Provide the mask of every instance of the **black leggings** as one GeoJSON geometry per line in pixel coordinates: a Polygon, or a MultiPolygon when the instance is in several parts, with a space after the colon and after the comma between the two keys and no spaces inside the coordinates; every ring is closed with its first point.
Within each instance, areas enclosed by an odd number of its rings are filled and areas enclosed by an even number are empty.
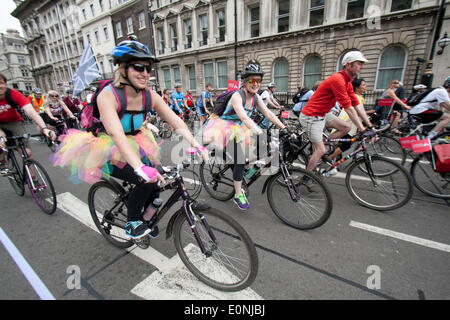
{"type": "Polygon", "coordinates": [[[112,176],[125,181],[132,183],[136,185],[132,192],[130,194],[128,198],[128,221],[137,221],[142,219],[142,214],[143,208],[147,208],[152,201],[159,196],[157,183],[149,183],[139,182],[138,176],[134,172],[133,168],[128,164],[121,169],[113,165],[113,171],[111,175],[112,176]]]}

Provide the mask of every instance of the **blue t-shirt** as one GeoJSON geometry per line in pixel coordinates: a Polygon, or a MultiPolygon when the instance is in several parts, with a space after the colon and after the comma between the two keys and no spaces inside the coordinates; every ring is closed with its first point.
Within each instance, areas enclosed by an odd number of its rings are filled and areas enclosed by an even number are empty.
{"type": "Polygon", "coordinates": [[[171,96],[171,108],[174,110],[178,109],[179,107],[181,110],[181,106],[183,103],[185,95],[181,92],[179,93],[176,91],[174,91],[171,96]],[[178,108],[175,106],[175,102],[178,107],[178,108]]]}
{"type": "Polygon", "coordinates": [[[197,107],[204,107],[203,104],[203,97],[205,100],[205,102],[211,101],[210,100],[212,96],[212,92],[207,93],[206,91],[202,91],[200,98],[199,98],[197,103],[197,107]]]}
{"type": "Polygon", "coordinates": [[[302,102],[298,102],[298,103],[294,105],[293,110],[293,111],[300,112],[307,103],[308,101],[314,93],[314,91],[312,90],[310,90],[307,92],[301,97],[300,98],[301,101],[303,100],[307,100],[303,102],[302,102]]]}

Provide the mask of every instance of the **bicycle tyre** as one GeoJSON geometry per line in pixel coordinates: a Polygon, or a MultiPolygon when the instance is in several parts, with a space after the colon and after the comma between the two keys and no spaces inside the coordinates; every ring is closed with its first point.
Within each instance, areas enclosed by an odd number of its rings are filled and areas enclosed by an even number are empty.
{"type": "Polygon", "coordinates": [[[57,202],[56,193],[54,187],[50,178],[47,172],[43,166],[37,161],[32,159],[28,159],[25,165],[26,167],[30,168],[31,164],[34,168],[38,185],[34,184],[36,189],[33,189],[33,186],[26,172],[24,172],[24,175],[28,181],[29,189],[34,199],[41,210],[45,213],[49,215],[53,214],[56,210],[57,206],[57,202]]]}
{"type": "Polygon", "coordinates": [[[108,211],[114,207],[118,202],[120,198],[124,194],[124,190],[118,190],[109,183],[105,181],[99,181],[92,185],[89,190],[88,197],[88,203],[91,216],[98,230],[108,242],[119,248],[130,248],[134,243],[125,234],[125,228],[127,212],[123,213],[122,210],[127,208],[125,203],[114,210],[114,212],[108,212],[108,216],[103,215],[105,211],[108,211]],[[102,218],[100,219],[97,213],[102,214],[102,218]]]}
{"type": "Polygon", "coordinates": [[[290,177],[291,177],[299,191],[300,199],[295,199],[303,202],[293,201],[287,189],[287,186],[280,171],[273,176],[269,178],[270,180],[267,185],[267,195],[269,204],[272,210],[277,217],[286,224],[300,230],[307,230],[316,228],[324,224],[329,218],[331,214],[333,206],[331,194],[322,180],[312,172],[299,168],[289,168],[290,177]],[[287,209],[288,204],[294,202],[296,207],[294,210],[300,209],[298,213],[291,214],[292,212],[287,209]],[[312,182],[312,186],[306,187],[302,181],[305,174],[312,182]],[[277,192],[276,188],[284,188],[277,192]],[[321,193],[324,197],[318,197],[321,193]],[[323,208],[315,209],[323,205],[323,208]],[[284,182],[280,183],[280,178],[284,182]]]}
{"type": "Polygon", "coordinates": [[[200,194],[202,189],[202,185],[201,180],[199,176],[194,170],[190,169],[183,169],[180,173],[180,174],[183,178],[183,180],[185,184],[186,191],[187,191],[191,199],[197,199],[197,198],[200,194]]]}
{"type": "Polygon", "coordinates": [[[418,190],[429,196],[442,199],[450,199],[450,172],[442,173],[435,172],[432,166],[432,162],[430,160],[426,160],[422,155],[413,161],[411,165],[410,171],[414,184],[418,190]],[[439,190],[444,191],[438,184],[439,182],[445,186],[447,194],[439,193],[438,194],[439,190]],[[432,191],[428,188],[424,187],[429,186],[436,189],[436,192],[432,191]],[[427,180],[427,181],[422,180],[421,172],[427,180]]]}
{"type": "Polygon", "coordinates": [[[192,244],[197,242],[194,236],[191,228],[184,213],[180,212],[174,223],[174,243],[177,251],[182,261],[192,274],[202,282],[213,288],[227,292],[243,290],[252,284],[256,277],[258,270],[258,258],[255,246],[253,242],[244,228],[228,215],[214,208],[210,208],[203,211],[194,212],[198,216],[194,221],[197,232],[198,231],[202,241],[208,251],[207,255],[203,254],[197,246],[192,244]],[[216,241],[211,238],[203,223],[204,217],[216,237],[216,241]],[[234,262],[238,263],[238,266],[230,264],[234,262]]]}
{"type": "Polygon", "coordinates": [[[199,170],[200,176],[201,181],[203,186],[209,195],[213,198],[220,201],[226,201],[231,199],[235,193],[231,166],[222,174],[217,174],[228,164],[222,164],[211,161],[207,163],[203,161],[200,166],[199,170]]]}
{"type": "Polygon", "coordinates": [[[389,158],[390,159],[393,157],[399,157],[399,159],[395,158],[395,162],[396,161],[403,166],[405,165],[407,156],[407,152],[402,147],[398,139],[390,136],[384,135],[385,136],[380,136],[378,140],[374,143],[373,147],[369,147],[368,151],[373,151],[376,155],[389,158]]]}
{"type": "Polygon", "coordinates": [[[377,180],[377,185],[374,185],[373,181],[368,175],[364,157],[360,157],[353,162],[348,169],[345,181],[346,186],[352,198],[362,205],[369,208],[380,211],[393,210],[401,207],[407,203],[411,198],[413,193],[413,182],[409,172],[395,161],[390,159],[374,155],[371,155],[371,162],[372,169],[377,171],[373,174],[377,180]],[[375,204],[374,201],[377,200],[380,193],[383,193],[381,199],[381,204],[375,204]],[[399,199],[394,202],[386,205],[385,201],[391,199],[399,199]],[[389,184],[397,184],[388,191],[389,184]],[[362,193],[368,191],[366,198],[362,193]],[[374,190],[369,190],[366,189],[373,186],[374,190]],[[358,172],[365,173],[359,177],[358,172]],[[390,169],[382,169],[387,166],[390,169]],[[386,174],[386,172],[392,172],[392,174],[386,174]]]}
{"type": "Polygon", "coordinates": [[[25,192],[25,188],[24,183],[22,179],[23,175],[21,171],[21,167],[19,162],[17,159],[18,152],[14,150],[10,150],[7,157],[8,161],[7,160],[8,167],[10,174],[7,178],[15,192],[18,196],[24,196],[25,192]],[[11,153],[15,153],[13,157],[11,153]]]}

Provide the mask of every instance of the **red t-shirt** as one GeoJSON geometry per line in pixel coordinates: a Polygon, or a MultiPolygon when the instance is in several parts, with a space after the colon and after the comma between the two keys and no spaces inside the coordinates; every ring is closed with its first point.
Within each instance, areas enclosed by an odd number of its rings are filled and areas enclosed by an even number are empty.
{"type": "MultiPolygon", "coordinates": [[[[9,123],[14,122],[23,121],[23,119],[14,107],[10,106],[5,98],[0,99],[0,123],[9,123]]],[[[16,103],[18,107],[22,108],[26,105],[30,103],[26,97],[19,92],[13,89],[9,89],[11,93],[12,100],[16,103]]]]}
{"type": "Polygon", "coordinates": [[[339,102],[340,106],[345,109],[352,106],[356,106],[360,104],[358,99],[354,93],[352,83],[353,79],[344,71],[341,71],[334,74],[325,80],[322,83],[311,97],[301,112],[308,116],[318,116],[323,117],[335,106],[336,102],[339,102]]]}

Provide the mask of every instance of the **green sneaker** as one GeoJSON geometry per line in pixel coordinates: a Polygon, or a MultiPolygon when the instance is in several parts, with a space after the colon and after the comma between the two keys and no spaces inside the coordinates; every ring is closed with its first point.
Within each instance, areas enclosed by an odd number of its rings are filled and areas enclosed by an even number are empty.
{"type": "Polygon", "coordinates": [[[237,196],[235,195],[233,198],[233,200],[241,210],[245,210],[249,209],[249,204],[245,196],[244,192],[243,191],[241,194],[237,196]]]}

